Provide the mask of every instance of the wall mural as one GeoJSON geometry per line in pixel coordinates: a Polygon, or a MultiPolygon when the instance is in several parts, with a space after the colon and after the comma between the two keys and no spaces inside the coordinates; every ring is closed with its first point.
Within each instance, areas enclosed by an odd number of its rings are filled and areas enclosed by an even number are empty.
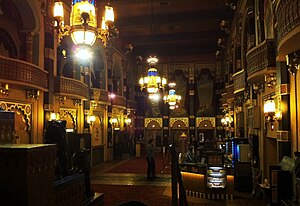
{"type": "Polygon", "coordinates": [[[31,135],[32,109],[32,105],[30,104],[17,103],[0,101],[0,107],[4,109],[6,111],[10,111],[15,112],[15,125],[13,133],[14,136],[11,143],[16,143],[27,144],[31,143],[31,135]]]}
{"type": "Polygon", "coordinates": [[[196,72],[196,93],[195,95],[197,99],[197,95],[198,97],[198,106],[196,109],[196,115],[199,116],[214,116],[215,112],[214,111],[214,101],[215,103],[214,96],[214,76],[210,70],[209,68],[202,68],[196,72]]]}
{"type": "Polygon", "coordinates": [[[92,146],[104,145],[104,132],[103,113],[99,113],[95,111],[94,110],[94,115],[95,113],[96,117],[94,124],[91,127],[91,134],[92,146]]]}

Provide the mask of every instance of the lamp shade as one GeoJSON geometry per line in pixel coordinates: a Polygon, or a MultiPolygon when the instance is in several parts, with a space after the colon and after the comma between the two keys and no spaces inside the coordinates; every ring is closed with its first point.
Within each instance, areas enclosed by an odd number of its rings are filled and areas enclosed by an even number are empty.
{"type": "Polygon", "coordinates": [[[114,11],[112,6],[108,5],[106,6],[105,7],[105,13],[104,15],[105,23],[113,23],[114,21],[114,11]]]}
{"type": "Polygon", "coordinates": [[[274,99],[269,99],[265,101],[264,106],[264,113],[267,115],[271,113],[274,113],[275,115],[275,103],[274,99]]]}
{"type": "Polygon", "coordinates": [[[53,15],[55,18],[59,18],[62,19],[64,18],[64,14],[63,3],[61,2],[55,2],[54,6],[53,15]]]}
{"type": "Polygon", "coordinates": [[[83,44],[92,46],[96,40],[96,35],[95,31],[91,30],[75,29],[71,32],[71,37],[73,42],[77,45],[79,44],[83,44]]]}

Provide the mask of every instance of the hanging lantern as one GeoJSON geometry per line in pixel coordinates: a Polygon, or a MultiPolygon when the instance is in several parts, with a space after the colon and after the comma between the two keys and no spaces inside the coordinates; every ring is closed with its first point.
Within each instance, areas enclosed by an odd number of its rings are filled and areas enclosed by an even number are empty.
{"type": "Polygon", "coordinates": [[[55,2],[53,15],[55,20],[55,26],[58,32],[58,38],[60,42],[62,37],[66,35],[70,35],[72,40],[74,44],[79,45],[83,44],[84,45],[92,46],[98,37],[100,38],[105,46],[108,38],[111,37],[116,37],[118,33],[117,29],[113,26],[114,22],[114,12],[113,7],[109,5],[105,6],[105,12],[102,18],[101,27],[97,29],[97,20],[95,4],[95,0],[72,0],[72,7],[70,15],[70,26],[64,25],[64,11],[62,2],[55,2]]]}
{"type": "Polygon", "coordinates": [[[154,94],[158,92],[160,88],[161,89],[165,89],[164,88],[166,84],[166,79],[159,76],[158,73],[157,69],[154,67],[158,61],[159,60],[155,57],[152,57],[150,56],[147,61],[148,61],[150,67],[147,72],[147,76],[140,78],[139,83],[142,91],[145,88],[149,94],[154,94]]]}
{"type": "Polygon", "coordinates": [[[176,85],[176,83],[172,82],[169,85],[170,89],[168,93],[169,94],[163,97],[165,98],[163,98],[165,102],[169,104],[169,108],[172,109],[173,109],[177,108],[179,103],[181,99],[181,96],[176,94],[176,92],[174,88],[176,85]]]}

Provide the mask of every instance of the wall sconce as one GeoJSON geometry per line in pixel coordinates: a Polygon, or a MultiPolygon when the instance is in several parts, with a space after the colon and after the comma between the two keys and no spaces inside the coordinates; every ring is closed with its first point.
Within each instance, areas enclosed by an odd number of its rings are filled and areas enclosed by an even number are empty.
{"type": "Polygon", "coordinates": [[[51,112],[50,115],[49,121],[58,120],[60,119],[60,117],[59,113],[51,112]]]}
{"type": "Polygon", "coordinates": [[[300,50],[297,51],[292,53],[291,53],[287,55],[286,56],[286,62],[288,69],[289,72],[293,75],[297,74],[296,73],[300,68],[300,50]]]}
{"type": "Polygon", "coordinates": [[[70,35],[74,44],[82,44],[92,46],[98,37],[100,38],[105,46],[109,38],[116,37],[118,36],[118,31],[114,24],[114,12],[113,7],[108,4],[105,8],[105,12],[102,18],[101,28],[97,28],[97,20],[95,4],[95,0],[72,0],[72,6],[70,16],[70,25],[64,25],[64,10],[62,2],[55,2],[53,15],[55,20],[55,25],[58,35],[59,42],[63,36],[70,35]]]}
{"type": "Polygon", "coordinates": [[[0,94],[5,95],[9,95],[9,84],[0,84],[0,94]]]}
{"type": "Polygon", "coordinates": [[[118,130],[119,129],[118,124],[118,118],[114,117],[112,117],[109,121],[113,128],[113,130],[118,130]]]}
{"type": "Polygon", "coordinates": [[[58,102],[64,104],[65,100],[66,102],[67,97],[65,96],[63,96],[59,95],[61,96],[56,96],[56,102],[58,102]]]}
{"type": "Polygon", "coordinates": [[[253,86],[254,93],[256,93],[256,94],[264,92],[265,88],[264,89],[264,84],[262,83],[255,83],[251,86],[253,86]]]}
{"type": "Polygon", "coordinates": [[[73,101],[73,105],[76,106],[81,106],[82,104],[82,103],[81,99],[74,99],[73,101]]]}
{"type": "Polygon", "coordinates": [[[126,117],[125,122],[127,125],[131,125],[132,120],[130,119],[132,118],[127,118],[126,117]]]}
{"type": "Polygon", "coordinates": [[[87,123],[91,125],[92,126],[93,126],[96,119],[97,118],[93,115],[91,115],[87,117],[87,123]]]}
{"type": "Polygon", "coordinates": [[[117,124],[118,120],[116,117],[112,117],[110,120],[110,122],[113,126],[117,124]]]}
{"type": "Polygon", "coordinates": [[[272,87],[276,85],[276,73],[268,73],[270,74],[265,74],[265,83],[266,83],[268,87],[272,87]]]}
{"type": "Polygon", "coordinates": [[[31,98],[32,99],[38,99],[40,94],[39,91],[40,90],[26,90],[25,95],[27,99],[31,98]]]}
{"type": "Polygon", "coordinates": [[[98,104],[96,101],[91,101],[91,107],[95,109],[97,108],[98,104]]]}
{"type": "Polygon", "coordinates": [[[270,123],[271,124],[271,128],[273,131],[274,127],[274,121],[278,119],[276,115],[275,115],[276,113],[275,102],[273,98],[271,98],[267,99],[264,103],[264,111],[265,119],[266,123],[270,123]]]}
{"type": "Polygon", "coordinates": [[[233,121],[233,120],[232,116],[228,113],[226,113],[224,117],[221,119],[221,124],[222,122],[223,126],[230,126],[230,125],[233,121]]]}

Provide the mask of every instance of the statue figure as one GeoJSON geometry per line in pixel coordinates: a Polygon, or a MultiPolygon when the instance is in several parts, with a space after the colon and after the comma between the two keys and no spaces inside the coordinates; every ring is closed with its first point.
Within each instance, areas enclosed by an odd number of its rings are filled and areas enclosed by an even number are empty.
{"type": "Polygon", "coordinates": [[[44,143],[47,144],[56,144],[57,148],[56,173],[55,171],[56,179],[60,179],[68,175],[69,175],[69,170],[67,158],[67,150],[66,129],[66,122],[65,120],[61,121],[51,120],[53,121],[50,121],[46,130],[44,138],[44,143]]]}

